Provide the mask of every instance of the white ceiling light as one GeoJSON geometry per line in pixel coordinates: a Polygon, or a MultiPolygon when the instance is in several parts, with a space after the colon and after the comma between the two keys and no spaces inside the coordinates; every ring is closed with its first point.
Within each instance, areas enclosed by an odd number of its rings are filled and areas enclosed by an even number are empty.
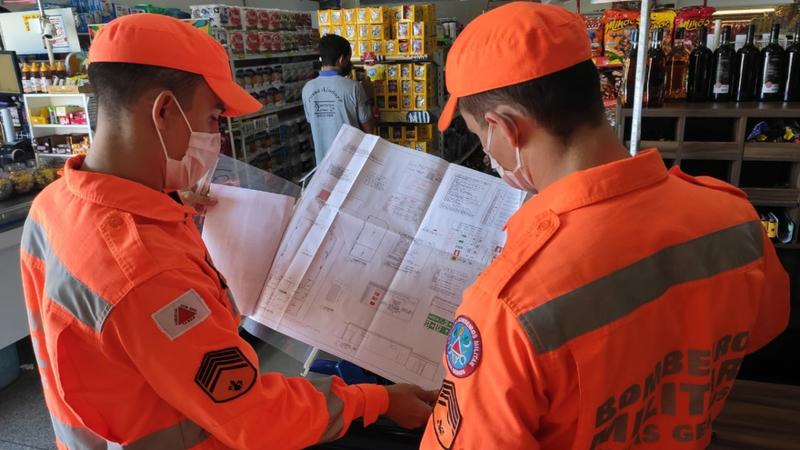
{"type": "Polygon", "coordinates": [[[713,13],[713,16],[742,15],[758,14],[775,12],[775,8],[752,8],[750,9],[742,9],[724,10],[720,10],[713,13]]]}

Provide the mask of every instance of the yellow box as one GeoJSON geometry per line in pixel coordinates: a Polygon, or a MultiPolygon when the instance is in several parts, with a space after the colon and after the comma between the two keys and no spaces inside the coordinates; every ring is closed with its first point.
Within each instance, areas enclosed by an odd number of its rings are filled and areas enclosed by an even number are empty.
{"type": "Polygon", "coordinates": [[[358,35],[358,39],[361,40],[365,40],[370,39],[370,26],[372,25],[366,24],[359,24],[358,26],[357,24],[358,35]]]}
{"type": "Polygon", "coordinates": [[[428,93],[429,91],[428,86],[426,82],[422,80],[413,80],[412,83],[413,93],[416,95],[424,95],[428,93]]]}
{"type": "Polygon", "coordinates": [[[388,126],[379,125],[377,128],[378,134],[381,138],[385,139],[389,139],[389,128],[392,128],[388,126]]]}
{"type": "Polygon", "coordinates": [[[320,37],[327,35],[332,33],[332,27],[330,26],[320,26],[320,37]]]}
{"type": "Polygon", "coordinates": [[[344,37],[344,27],[340,25],[334,25],[331,30],[331,34],[333,34],[344,37]]]}
{"type": "Polygon", "coordinates": [[[382,80],[385,80],[385,65],[381,64],[376,64],[374,65],[365,67],[365,71],[367,75],[370,79],[375,84],[375,88],[377,93],[383,93],[377,91],[379,84],[382,88],[384,84],[382,80]]]}
{"type": "Polygon", "coordinates": [[[427,53],[426,42],[424,38],[413,38],[410,42],[409,54],[414,55],[423,55],[427,53]]]}
{"type": "Polygon", "coordinates": [[[414,70],[413,79],[415,80],[424,81],[428,79],[430,73],[431,67],[430,63],[416,63],[413,68],[414,70]]]}
{"type": "Polygon", "coordinates": [[[401,80],[400,85],[400,89],[401,93],[405,95],[409,95],[413,93],[412,90],[412,81],[408,80],[401,80]]]}
{"type": "Polygon", "coordinates": [[[356,13],[356,23],[361,24],[369,24],[369,8],[357,8],[356,13]]]}
{"type": "Polygon", "coordinates": [[[318,21],[320,28],[325,25],[330,25],[331,23],[331,10],[318,10],[317,13],[318,17],[318,21]]]}
{"type": "Polygon", "coordinates": [[[412,21],[423,20],[424,18],[423,10],[419,6],[415,5],[403,5],[400,7],[402,11],[400,20],[405,20],[412,21]]]}
{"type": "Polygon", "coordinates": [[[380,24],[385,22],[384,9],[383,7],[368,7],[369,13],[369,23],[374,24],[380,24]]]}
{"type": "Polygon", "coordinates": [[[392,95],[399,94],[400,90],[399,80],[387,80],[386,83],[386,89],[385,91],[387,95],[392,95]]]}
{"type": "Polygon", "coordinates": [[[386,96],[387,101],[385,109],[387,111],[399,111],[400,100],[399,95],[394,94],[390,94],[386,96]]]}
{"type": "Polygon", "coordinates": [[[359,40],[358,42],[357,40],[359,56],[360,55],[362,55],[370,51],[371,51],[371,42],[367,40],[361,41],[363,40],[359,40]]]}
{"type": "Polygon", "coordinates": [[[425,37],[427,33],[427,28],[425,22],[416,22],[411,22],[411,35],[414,37],[425,37]]]}
{"type": "Polygon", "coordinates": [[[410,51],[410,41],[408,40],[399,40],[398,38],[397,43],[396,55],[401,56],[407,56],[411,54],[410,51]]]}
{"type": "Polygon", "coordinates": [[[375,100],[375,105],[378,110],[385,110],[386,104],[386,96],[384,95],[376,95],[375,100]]]}
{"type": "Polygon", "coordinates": [[[416,110],[427,110],[428,106],[427,95],[416,95],[414,96],[414,100],[413,109],[416,110]]]}
{"type": "Polygon", "coordinates": [[[430,124],[421,124],[417,126],[417,139],[421,141],[430,141],[433,137],[433,126],[430,124]]]}
{"type": "Polygon", "coordinates": [[[420,151],[426,153],[428,152],[428,143],[426,142],[420,141],[416,141],[413,148],[418,151],[420,151]]]}
{"type": "Polygon", "coordinates": [[[344,25],[344,37],[350,41],[354,41],[361,38],[358,35],[358,25],[352,24],[344,25]]]}
{"type": "Polygon", "coordinates": [[[408,111],[413,110],[414,101],[413,96],[409,95],[401,95],[401,101],[400,110],[403,111],[408,111]]]}
{"type": "Polygon", "coordinates": [[[383,55],[384,53],[384,41],[380,40],[372,40],[370,45],[371,49],[370,51],[371,51],[376,55],[383,55]]]}
{"type": "Polygon", "coordinates": [[[386,73],[387,79],[392,80],[399,80],[400,78],[400,69],[399,65],[395,64],[388,64],[386,68],[386,73]]]}
{"type": "Polygon", "coordinates": [[[352,57],[360,57],[362,53],[361,54],[357,39],[352,41],[349,41],[350,43],[352,53],[352,57]]]}
{"type": "Polygon", "coordinates": [[[343,12],[344,23],[347,24],[356,24],[358,23],[357,18],[357,9],[355,8],[349,8],[351,9],[346,9],[342,10],[343,12]]]}
{"type": "Polygon", "coordinates": [[[408,140],[416,140],[418,139],[418,135],[417,130],[415,125],[406,125],[404,128],[404,138],[408,140]]]}
{"type": "Polygon", "coordinates": [[[403,140],[403,127],[401,126],[393,126],[391,127],[390,128],[390,135],[389,133],[390,138],[399,141],[403,140]]]}
{"type": "Polygon", "coordinates": [[[411,39],[411,31],[412,33],[411,27],[412,23],[410,22],[403,21],[395,23],[395,37],[398,39],[411,39]]]}
{"type": "Polygon", "coordinates": [[[413,77],[413,64],[400,64],[400,78],[404,80],[411,80],[413,77]]]}
{"type": "Polygon", "coordinates": [[[386,40],[385,43],[385,52],[386,56],[392,56],[397,55],[397,41],[393,40],[386,40]]]}
{"type": "Polygon", "coordinates": [[[340,9],[333,9],[335,10],[331,10],[330,19],[330,24],[335,25],[340,25],[344,24],[344,15],[342,10],[340,9]]]}
{"type": "Polygon", "coordinates": [[[370,39],[377,40],[386,40],[391,39],[391,32],[389,26],[386,24],[371,24],[369,27],[369,35],[370,39]]]}

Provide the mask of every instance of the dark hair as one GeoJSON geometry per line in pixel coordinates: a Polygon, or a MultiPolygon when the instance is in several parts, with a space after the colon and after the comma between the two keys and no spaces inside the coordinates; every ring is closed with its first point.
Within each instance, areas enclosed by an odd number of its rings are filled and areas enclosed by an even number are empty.
{"type": "Polygon", "coordinates": [[[191,107],[192,95],[197,87],[203,80],[202,76],[190,72],[147,65],[111,62],[97,62],[90,64],[88,70],[89,80],[98,102],[98,107],[103,109],[104,114],[110,113],[115,114],[129,107],[146,92],[152,90],[170,90],[176,95],[184,108],[191,107]]]}
{"type": "Polygon", "coordinates": [[[460,108],[474,117],[482,126],[486,126],[484,114],[499,105],[509,105],[532,117],[553,135],[568,143],[573,132],[585,126],[594,127],[599,126],[605,119],[604,106],[602,101],[598,69],[590,59],[563,70],[538,78],[517,84],[460,98],[459,103],[460,108]]]}
{"type": "Polygon", "coordinates": [[[340,57],[344,56],[346,57],[350,55],[352,51],[349,42],[344,38],[340,36],[331,34],[327,34],[320,39],[319,46],[322,65],[327,66],[336,66],[340,57]]]}

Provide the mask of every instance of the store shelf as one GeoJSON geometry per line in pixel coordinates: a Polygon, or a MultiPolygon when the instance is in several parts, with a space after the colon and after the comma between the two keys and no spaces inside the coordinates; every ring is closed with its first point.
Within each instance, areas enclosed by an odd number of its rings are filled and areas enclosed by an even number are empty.
{"type": "Polygon", "coordinates": [[[774,245],[775,248],[780,249],[791,249],[795,250],[800,249],[800,244],[796,243],[783,243],[772,241],[774,245]]]}
{"type": "Polygon", "coordinates": [[[683,159],[725,160],[735,160],[739,158],[740,151],[736,142],[683,142],[681,157],[683,159]]]}
{"type": "Polygon", "coordinates": [[[86,95],[92,95],[92,93],[32,93],[28,94],[23,94],[27,97],[32,98],[41,98],[62,97],[82,97],[86,95]]]}
{"type": "MultiPolygon", "coordinates": [[[[735,117],[746,116],[752,118],[800,118],[798,114],[800,103],[770,103],[748,102],[743,103],[729,102],[720,103],[704,102],[702,103],[666,103],[663,107],[657,108],[644,107],[642,111],[642,117],[675,117],[679,116],[696,117],[735,117]]],[[[632,108],[622,108],[622,114],[627,117],[632,116],[632,108]]]]}
{"type": "MultiPolygon", "coordinates": [[[[427,62],[436,63],[433,60],[433,55],[427,54],[422,55],[406,55],[384,56],[376,56],[375,64],[386,63],[409,62],[427,62]]],[[[355,64],[366,64],[361,57],[351,57],[351,62],[355,64]]]]}
{"type": "Polygon", "coordinates": [[[276,59],[294,57],[298,57],[319,56],[319,51],[290,51],[288,52],[282,52],[263,54],[241,55],[233,55],[233,61],[241,61],[264,60],[276,59]]]}
{"type": "MultiPolygon", "coordinates": [[[[653,148],[657,149],[662,157],[668,159],[673,159],[677,158],[677,152],[679,145],[676,141],[662,141],[644,140],[639,142],[641,151],[653,148]]],[[[629,146],[630,142],[626,140],[625,145],[629,146]]]]}
{"type": "Polygon", "coordinates": [[[38,157],[43,157],[48,158],[50,157],[55,158],[59,158],[68,159],[77,155],[73,154],[65,154],[49,153],[45,153],[37,152],[34,154],[38,157]]]}
{"type": "Polygon", "coordinates": [[[751,203],[757,206],[793,207],[797,206],[800,199],[800,190],[796,189],[781,189],[759,188],[742,188],[747,194],[751,203]]]}
{"type": "Polygon", "coordinates": [[[81,129],[85,130],[89,128],[89,125],[69,125],[49,124],[32,124],[31,127],[34,128],[52,128],[75,129],[81,129]]]}
{"type": "Polygon", "coordinates": [[[800,144],[788,143],[766,143],[752,142],[750,143],[745,143],[743,159],[755,161],[791,161],[800,162],[800,144]]]}
{"type": "Polygon", "coordinates": [[[438,113],[438,109],[434,110],[420,111],[380,111],[380,123],[408,123],[427,124],[435,122],[435,115],[438,113]],[[428,121],[412,121],[409,116],[410,113],[418,113],[423,112],[428,114],[428,121]]]}
{"type": "Polygon", "coordinates": [[[285,104],[281,106],[267,108],[255,113],[235,118],[234,120],[242,121],[261,117],[272,114],[277,113],[284,111],[293,109],[302,106],[302,101],[298,101],[285,104]]]}

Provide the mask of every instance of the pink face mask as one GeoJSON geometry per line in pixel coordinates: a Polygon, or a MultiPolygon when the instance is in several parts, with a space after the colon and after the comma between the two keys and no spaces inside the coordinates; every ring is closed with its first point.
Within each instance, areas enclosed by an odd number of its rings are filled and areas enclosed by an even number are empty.
{"type": "Polygon", "coordinates": [[[492,167],[508,185],[514,188],[536,194],[537,190],[529,175],[523,170],[520,155],[520,150],[518,146],[515,148],[516,162],[516,167],[510,171],[504,169],[492,155],[490,149],[493,131],[491,123],[489,127],[485,151],[489,157],[492,167]]]}

